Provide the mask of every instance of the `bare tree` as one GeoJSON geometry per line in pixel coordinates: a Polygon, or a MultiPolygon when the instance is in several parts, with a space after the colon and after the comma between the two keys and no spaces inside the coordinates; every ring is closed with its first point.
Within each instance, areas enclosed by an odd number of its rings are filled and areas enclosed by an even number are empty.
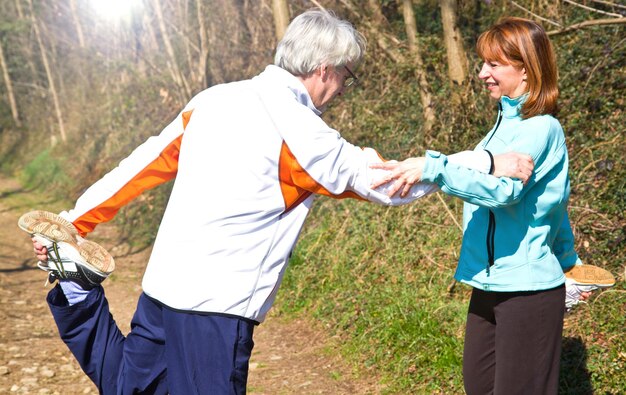
{"type": "MultiPolygon", "coordinates": [[[[209,65],[211,83],[222,83],[241,79],[248,76],[249,60],[256,48],[250,48],[249,44],[252,39],[248,22],[246,24],[245,3],[226,0],[221,2],[221,6],[210,13],[208,30],[210,54],[209,65]]],[[[266,23],[272,19],[271,11],[267,16],[266,23]]],[[[270,22],[269,27],[273,27],[270,22]]],[[[271,33],[272,29],[267,30],[271,33]]]]}
{"type": "Polygon", "coordinates": [[[272,0],[272,6],[275,25],[276,38],[278,42],[281,40],[285,32],[290,20],[290,14],[287,2],[286,0],[272,0]]]}
{"type": "Polygon", "coordinates": [[[435,117],[430,89],[428,83],[418,40],[417,28],[413,5],[411,0],[402,0],[402,8],[405,25],[406,34],[410,52],[413,57],[415,66],[415,74],[418,81],[419,91],[421,102],[423,109],[424,127],[424,134],[428,135],[432,128],[435,120],[435,117]]]}
{"type": "Polygon", "coordinates": [[[72,18],[75,27],[79,42],[79,44],[81,48],[85,48],[85,41],[82,29],[78,15],[76,7],[76,0],[70,0],[70,6],[72,18]]]}
{"type": "MultiPolygon", "coordinates": [[[[31,22],[40,51],[43,65],[46,72],[50,94],[52,95],[53,103],[59,127],[60,135],[63,142],[67,141],[61,108],[51,69],[44,44],[41,37],[40,31],[33,7],[32,0],[28,0],[31,22]]],[[[51,136],[51,141],[54,142],[54,135],[51,136]]]]}
{"type": "Polygon", "coordinates": [[[210,53],[210,49],[208,39],[208,33],[205,22],[203,3],[202,0],[196,0],[196,7],[198,22],[198,31],[200,42],[200,48],[199,59],[197,65],[197,78],[196,82],[200,85],[200,88],[206,88],[208,85],[208,71],[207,67],[210,53]]]}
{"type": "Polygon", "coordinates": [[[179,99],[180,103],[186,102],[192,95],[192,93],[188,82],[185,77],[181,72],[174,49],[172,45],[169,33],[166,26],[160,1],[154,1],[153,3],[159,27],[169,60],[168,61],[168,66],[171,76],[178,88],[179,99]]]}
{"type": "Polygon", "coordinates": [[[193,87],[197,77],[196,74],[196,56],[199,52],[199,48],[196,42],[198,37],[196,34],[197,29],[190,16],[190,1],[186,0],[176,0],[175,4],[177,12],[169,17],[175,21],[169,24],[180,37],[178,45],[180,50],[184,51],[186,58],[186,62],[182,63],[182,57],[180,65],[181,73],[189,75],[189,81],[191,92],[195,91],[193,87]]]}
{"type": "MultiPolygon", "coordinates": [[[[38,72],[34,63],[34,57],[32,49],[29,41],[22,47],[26,55],[26,61],[28,65],[31,72],[31,76],[33,80],[36,80],[38,72]]],[[[20,0],[15,0],[15,6],[18,16],[18,20],[25,21],[26,19],[23,12],[20,0]]]]}
{"type": "Polygon", "coordinates": [[[584,21],[567,27],[546,32],[550,36],[552,36],[567,33],[580,29],[591,26],[609,25],[620,24],[626,24],[626,17],[624,18],[618,18],[600,19],[584,21]]]}
{"type": "Polygon", "coordinates": [[[254,75],[260,71],[260,66],[273,62],[273,56],[276,45],[275,36],[275,28],[274,24],[268,24],[267,21],[273,19],[273,10],[263,2],[256,0],[243,0],[241,15],[245,16],[242,19],[247,37],[245,49],[245,62],[242,75],[247,76],[254,75]],[[256,18],[245,17],[253,14],[256,18]]]}
{"type": "Polygon", "coordinates": [[[149,13],[144,13],[142,20],[142,24],[145,28],[147,33],[146,44],[147,49],[152,52],[158,52],[160,48],[159,42],[158,42],[155,30],[154,30],[151,17],[149,13]]]}
{"type": "Polygon", "coordinates": [[[466,54],[463,45],[462,35],[458,27],[458,20],[457,15],[458,5],[457,0],[440,0],[440,5],[442,17],[444,40],[448,61],[448,74],[451,81],[455,84],[462,84],[467,77],[468,64],[466,54]]]}
{"type": "MultiPolygon", "coordinates": [[[[368,8],[372,16],[373,22],[368,28],[372,33],[372,37],[377,37],[377,43],[387,56],[395,62],[398,63],[405,61],[402,56],[396,49],[399,42],[396,37],[385,33],[385,28],[388,22],[382,11],[380,2],[377,0],[368,0],[368,8]]],[[[359,12],[349,1],[345,0],[343,2],[355,15],[359,15],[359,12]]]]}
{"type": "MultiPolygon", "coordinates": [[[[609,12],[595,8],[569,0],[563,0],[563,3],[595,13],[610,16],[610,18],[598,19],[590,19],[567,26],[554,21],[549,17],[554,17],[559,14],[554,12],[555,8],[558,11],[559,2],[548,2],[543,8],[548,10],[548,17],[543,16],[521,5],[515,1],[511,0],[508,2],[514,7],[521,10],[535,18],[541,21],[556,27],[556,28],[547,32],[549,36],[564,34],[591,26],[601,26],[621,24],[626,24],[626,17],[619,13],[609,12]]],[[[626,10],[626,6],[602,0],[590,0],[594,2],[619,9],[626,10]]]]}
{"type": "Polygon", "coordinates": [[[2,71],[7,93],[8,98],[11,110],[12,116],[16,125],[19,127],[21,124],[14,94],[12,84],[5,59],[1,39],[0,41],[0,67],[2,71]]]}

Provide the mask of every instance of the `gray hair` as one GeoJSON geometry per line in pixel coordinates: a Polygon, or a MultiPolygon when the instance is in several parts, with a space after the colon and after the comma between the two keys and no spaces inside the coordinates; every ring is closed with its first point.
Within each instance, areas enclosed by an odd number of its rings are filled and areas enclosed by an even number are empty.
{"type": "Polygon", "coordinates": [[[349,64],[359,64],[365,53],[366,41],[362,34],[355,29],[350,22],[338,18],[331,11],[321,10],[311,10],[303,13],[295,18],[289,25],[282,39],[277,46],[274,64],[297,76],[307,75],[323,64],[327,64],[337,67],[349,64]]]}

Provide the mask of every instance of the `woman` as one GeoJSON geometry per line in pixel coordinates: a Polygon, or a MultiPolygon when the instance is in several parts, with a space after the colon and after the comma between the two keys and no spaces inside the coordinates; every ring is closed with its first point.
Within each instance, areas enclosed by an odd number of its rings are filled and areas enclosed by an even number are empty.
{"type": "Polygon", "coordinates": [[[395,180],[390,195],[400,191],[403,196],[415,182],[436,183],[443,192],[464,199],[464,233],[460,257],[455,278],[473,287],[467,319],[463,367],[465,387],[468,394],[557,394],[565,293],[563,271],[580,262],[573,248],[573,237],[566,210],[569,193],[568,158],[563,131],[556,117],[558,92],[555,53],[543,28],[535,22],[519,18],[505,18],[481,35],[477,43],[477,52],[484,62],[478,77],[485,82],[490,97],[498,101],[499,109],[496,125],[475,149],[487,150],[494,155],[509,151],[517,151],[531,155],[535,163],[534,173],[525,185],[519,180],[495,177],[462,168],[449,162],[446,156],[429,150],[424,158],[411,158],[399,163],[387,163],[373,167],[391,170],[390,175],[385,181],[395,180]]]}

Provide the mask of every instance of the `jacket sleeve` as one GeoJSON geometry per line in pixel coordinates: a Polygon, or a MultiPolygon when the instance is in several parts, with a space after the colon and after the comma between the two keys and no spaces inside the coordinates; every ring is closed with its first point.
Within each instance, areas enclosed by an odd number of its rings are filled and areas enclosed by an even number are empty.
{"type": "Polygon", "coordinates": [[[60,213],[61,216],[73,223],[79,232],[83,236],[92,231],[100,223],[109,221],[116,215],[120,208],[127,204],[143,192],[174,178],[178,169],[178,157],[184,129],[191,118],[192,110],[188,110],[183,112],[157,136],[153,136],[137,148],[114,169],[89,187],[78,199],[73,209],[60,213]]]}
{"type": "MultiPolygon", "coordinates": [[[[309,108],[300,103],[289,93],[284,94],[280,91],[269,93],[264,91],[260,93],[260,98],[273,124],[284,142],[293,167],[297,169],[298,176],[289,178],[299,187],[307,191],[337,198],[354,197],[386,205],[398,205],[407,203],[438,190],[437,186],[432,183],[419,183],[413,186],[410,194],[404,198],[387,196],[385,186],[376,190],[370,189],[373,182],[381,177],[380,171],[369,168],[371,163],[383,160],[376,151],[370,148],[363,149],[348,142],[335,130],[331,128],[309,108]]],[[[484,154],[481,166],[485,167],[486,154],[484,154]]]]}
{"type": "Polygon", "coordinates": [[[422,176],[422,181],[436,183],[444,193],[458,197],[470,203],[488,207],[499,207],[517,203],[522,198],[523,184],[520,180],[503,177],[498,178],[451,162],[447,156],[435,151],[426,151],[426,162],[422,176]]]}
{"type": "Polygon", "coordinates": [[[566,212],[560,227],[558,228],[552,249],[560,264],[564,271],[574,265],[580,265],[582,262],[576,253],[574,247],[574,238],[567,211],[566,212]]]}
{"type": "MultiPolygon", "coordinates": [[[[489,154],[483,150],[478,150],[474,151],[464,151],[450,155],[447,159],[453,164],[480,172],[484,173],[488,173],[491,167],[491,160],[489,154]]],[[[391,200],[393,204],[403,204],[412,202],[416,199],[427,195],[439,191],[439,187],[432,183],[421,182],[412,186],[408,195],[402,198],[396,194],[391,200]]],[[[373,170],[371,174],[372,181],[376,181],[385,178],[388,172],[385,170],[373,170]]],[[[381,186],[376,189],[377,192],[381,192],[387,195],[393,183],[389,183],[381,186]]]]}
{"type": "MultiPolygon", "coordinates": [[[[386,194],[390,185],[384,185],[374,190],[370,188],[372,184],[384,176],[385,171],[370,169],[370,164],[382,161],[381,157],[374,149],[357,147],[342,138],[338,132],[330,128],[317,116],[312,117],[302,112],[301,119],[307,119],[306,126],[299,129],[284,127],[279,127],[286,144],[301,168],[314,182],[308,181],[298,186],[314,193],[322,194],[337,198],[350,197],[356,197],[384,205],[399,205],[406,204],[439,190],[438,186],[432,183],[419,183],[414,185],[408,195],[402,198],[398,196],[390,197],[386,194]]],[[[454,156],[452,161],[476,168],[482,171],[488,171],[491,163],[488,154],[484,152],[471,153],[465,152],[454,156]]]]}
{"type": "Polygon", "coordinates": [[[499,178],[467,168],[451,162],[447,156],[435,151],[427,151],[426,155],[427,159],[421,181],[437,183],[443,192],[460,198],[467,202],[486,207],[500,207],[517,204],[536,183],[548,174],[559,161],[564,159],[564,153],[565,147],[561,129],[557,121],[549,117],[539,116],[525,121],[523,128],[508,146],[508,150],[530,154],[535,163],[535,168],[531,177],[525,186],[521,180],[504,177],[499,178]]]}

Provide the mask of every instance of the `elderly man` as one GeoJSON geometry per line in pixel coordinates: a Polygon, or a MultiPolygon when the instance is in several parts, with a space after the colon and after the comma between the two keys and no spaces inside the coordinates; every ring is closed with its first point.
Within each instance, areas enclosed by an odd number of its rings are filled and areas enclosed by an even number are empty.
{"type": "MultiPolygon", "coordinates": [[[[293,19],[277,48],[275,63],[250,80],[214,86],[196,95],[169,126],[140,146],[115,169],[89,188],[77,201],[74,209],[43,221],[64,220],[83,237],[98,224],[112,219],[119,209],[148,188],[176,178],[143,280],[143,288],[129,334],[124,338],[112,318],[100,283],[111,272],[112,261],[104,259],[108,267],[79,244],[56,239],[53,234],[23,225],[34,237],[35,251],[52,280],[59,280],[47,298],[62,338],[102,393],[245,394],[254,325],[263,321],[274,300],[286,268],[287,262],[316,193],[338,198],[352,197],[388,205],[406,203],[434,190],[433,185],[416,185],[407,198],[389,198],[383,190],[371,190],[376,174],[368,165],[381,160],[374,150],[351,145],[319,117],[325,106],[358,80],[353,71],[364,56],[365,41],[352,25],[325,11],[308,11],[293,19]],[[83,260],[70,258],[72,250],[78,250],[83,260]],[[73,265],[58,268],[71,260],[73,265]]],[[[450,156],[461,165],[487,172],[493,164],[487,152],[450,156]]],[[[511,170],[508,176],[523,177],[533,168],[525,156],[510,155],[506,161],[524,170],[511,170]]]]}

